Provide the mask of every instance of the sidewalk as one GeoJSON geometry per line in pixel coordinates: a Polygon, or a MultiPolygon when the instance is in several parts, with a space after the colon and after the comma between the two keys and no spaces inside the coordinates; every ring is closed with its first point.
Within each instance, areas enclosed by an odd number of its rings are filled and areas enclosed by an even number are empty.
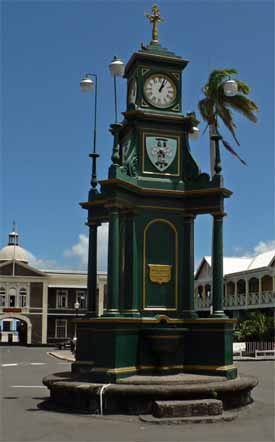
{"type": "MultiPolygon", "coordinates": [[[[56,358],[59,359],[69,362],[73,362],[75,361],[75,357],[73,353],[69,350],[58,350],[54,351],[51,351],[47,353],[47,354],[56,358]]],[[[237,355],[232,357],[234,361],[246,361],[275,360],[275,356],[258,356],[257,358],[253,357],[244,357],[237,355]]]]}
{"type": "Polygon", "coordinates": [[[47,354],[56,358],[69,362],[73,362],[75,361],[75,357],[73,353],[69,350],[55,350],[57,351],[53,351],[47,352],[47,354]]]}

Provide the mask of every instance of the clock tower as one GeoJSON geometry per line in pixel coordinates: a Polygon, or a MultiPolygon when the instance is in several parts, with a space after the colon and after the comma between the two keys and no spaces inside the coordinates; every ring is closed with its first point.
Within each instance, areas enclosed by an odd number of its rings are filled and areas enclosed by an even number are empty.
{"type": "Polygon", "coordinates": [[[162,21],[158,5],[153,5],[152,14],[145,14],[152,25],[152,41],[132,55],[126,66],[124,76],[127,82],[127,101],[123,122],[110,125],[113,136],[113,148],[108,178],[100,182],[100,191],[95,190],[89,193],[89,201],[80,204],[88,211],[89,241],[88,286],[88,316],[78,321],[78,346],[73,371],[84,372],[95,382],[115,382],[121,377],[136,373],[162,373],[189,372],[226,375],[229,379],[236,376],[236,369],[232,364],[232,321],[225,316],[222,305],[223,293],[223,250],[222,227],[224,214],[224,199],[232,194],[224,186],[219,162],[218,137],[216,137],[216,173],[212,179],[200,170],[191,153],[189,142],[190,135],[198,123],[194,113],[185,115],[182,111],[182,73],[188,64],[186,60],[161,46],[158,36],[158,24],[162,21]],[[213,313],[210,318],[198,318],[194,308],[194,225],[196,217],[203,214],[210,214],[213,218],[213,283],[212,287],[213,313]],[[103,222],[109,222],[108,261],[108,290],[103,317],[96,317],[97,228],[103,222]]]}

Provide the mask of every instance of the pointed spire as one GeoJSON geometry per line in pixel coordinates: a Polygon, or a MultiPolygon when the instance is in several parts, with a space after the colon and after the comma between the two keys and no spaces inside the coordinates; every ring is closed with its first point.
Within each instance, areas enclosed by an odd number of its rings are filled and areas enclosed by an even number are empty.
{"type": "Polygon", "coordinates": [[[13,221],[12,228],[12,232],[9,233],[9,240],[8,245],[12,245],[17,246],[18,244],[18,240],[19,236],[17,232],[16,231],[16,225],[15,221],[13,221]]]}

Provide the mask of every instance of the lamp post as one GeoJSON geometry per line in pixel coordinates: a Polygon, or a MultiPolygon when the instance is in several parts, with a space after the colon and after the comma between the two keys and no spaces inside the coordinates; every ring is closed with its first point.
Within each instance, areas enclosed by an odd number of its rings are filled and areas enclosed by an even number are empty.
{"type": "Polygon", "coordinates": [[[124,69],[125,67],[123,61],[121,60],[116,56],[115,55],[112,61],[109,66],[109,67],[111,74],[114,78],[114,89],[115,109],[115,123],[117,123],[118,122],[117,115],[118,114],[117,109],[117,92],[116,81],[116,77],[123,77],[124,73],[124,69]]]}
{"type": "Polygon", "coordinates": [[[95,90],[94,109],[94,121],[93,144],[93,152],[88,156],[92,158],[92,175],[90,185],[91,183],[91,189],[89,193],[89,199],[92,199],[97,193],[97,178],[96,161],[99,155],[96,151],[96,141],[97,119],[97,75],[95,74],[87,73],[84,78],[80,82],[80,89],[84,92],[90,92],[95,90]],[[94,77],[95,81],[91,78],[94,77]]]}
{"type": "MultiPolygon", "coordinates": [[[[75,313],[75,319],[77,319],[80,306],[80,304],[77,300],[74,305],[75,313]]],[[[75,322],[74,333],[74,338],[73,338],[76,342],[77,334],[77,325],[75,322]]]]}

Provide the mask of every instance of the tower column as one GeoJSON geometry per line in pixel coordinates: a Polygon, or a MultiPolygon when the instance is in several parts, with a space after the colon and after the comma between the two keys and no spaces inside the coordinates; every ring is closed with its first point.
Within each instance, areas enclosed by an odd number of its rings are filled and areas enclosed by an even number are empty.
{"type": "Polygon", "coordinates": [[[119,220],[119,209],[116,207],[111,207],[109,217],[109,228],[108,251],[108,305],[106,310],[105,315],[116,315],[119,310],[119,286],[120,264],[120,243],[119,220]]]}
{"type": "Polygon", "coordinates": [[[88,309],[88,315],[96,315],[96,302],[97,296],[96,297],[97,284],[97,231],[99,224],[95,223],[89,225],[89,243],[88,266],[88,303],[87,301],[88,309]]]}
{"type": "MultiPolygon", "coordinates": [[[[132,244],[132,257],[133,255],[132,262],[132,307],[131,305],[132,310],[138,311],[140,308],[139,299],[138,292],[139,294],[138,279],[138,260],[139,260],[137,244],[138,240],[136,229],[137,229],[136,222],[136,218],[137,214],[138,213],[134,212],[131,215],[131,222],[132,244]]],[[[137,311],[136,314],[138,314],[137,311]]]]}
{"type": "Polygon", "coordinates": [[[223,308],[223,243],[223,218],[224,214],[213,215],[213,224],[212,247],[212,290],[213,308],[213,312],[212,317],[222,318],[226,317],[223,308]]]}
{"type": "Polygon", "coordinates": [[[197,315],[194,308],[194,223],[195,215],[185,215],[183,221],[183,233],[184,243],[183,254],[184,252],[183,261],[183,292],[180,297],[179,302],[179,309],[180,315],[186,318],[195,318],[197,315]]]}

